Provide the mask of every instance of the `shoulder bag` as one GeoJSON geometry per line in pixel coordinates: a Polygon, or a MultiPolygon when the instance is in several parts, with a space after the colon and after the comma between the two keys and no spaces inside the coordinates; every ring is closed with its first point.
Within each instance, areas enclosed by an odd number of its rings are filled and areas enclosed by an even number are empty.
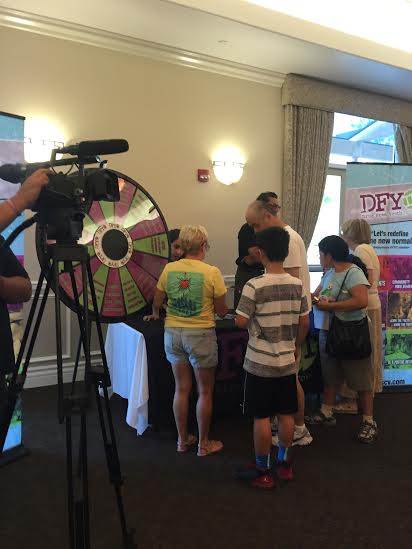
{"type": "MultiPolygon", "coordinates": [[[[354,360],[366,358],[370,356],[372,351],[370,337],[367,314],[362,320],[344,321],[338,318],[336,314],[332,314],[326,344],[326,351],[329,356],[339,359],[354,360]]],[[[336,299],[337,302],[341,293],[347,276],[350,270],[350,268],[346,274],[343,281],[336,299]]]]}

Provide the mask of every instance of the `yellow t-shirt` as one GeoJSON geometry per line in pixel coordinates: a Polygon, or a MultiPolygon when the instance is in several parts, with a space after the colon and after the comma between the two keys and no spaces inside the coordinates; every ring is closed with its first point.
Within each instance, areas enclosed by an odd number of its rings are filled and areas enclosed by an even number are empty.
{"type": "Polygon", "coordinates": [[[161,291],[166,293],[168,300],[165,327],[200,328],[215,327],[214,299],[226,294],[226,289],[223,277],[219,269],[200,260],[188,259],[182,259],[166,265],[157,283],[157,288],[161,291]]]}

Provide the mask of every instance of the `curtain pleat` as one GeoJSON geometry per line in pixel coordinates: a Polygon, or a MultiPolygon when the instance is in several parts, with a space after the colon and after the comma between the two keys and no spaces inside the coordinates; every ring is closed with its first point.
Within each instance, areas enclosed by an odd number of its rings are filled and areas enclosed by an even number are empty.
{"type": "Polygon", "coordinates": [[[302,237],[307,248],[309,246],[316,224],[321,206],[326,179],[333,131],[334,113],[326,111],[292,105],[285,105],[284,109],[285,117],[282,207],[283,211],[282,216],[302,237]]]}

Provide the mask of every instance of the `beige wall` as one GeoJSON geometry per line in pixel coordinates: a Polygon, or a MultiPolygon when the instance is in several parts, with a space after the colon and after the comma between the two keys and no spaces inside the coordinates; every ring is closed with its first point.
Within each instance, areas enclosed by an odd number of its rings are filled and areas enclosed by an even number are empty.
{"type": "MultiPolygon", "coordinates": [[[[129,141],[130,151],[126,154],[109,156],[109,166],[135,178],[156,200],[170,228],[187,223],[201,223],[209,230],[211,243],[209,261],[219,266],[224,274],[234,274],[237,246],[237,230],[242,222],[245,207],[260,191],[269,190],[281,191],[282,113],[280,101],[280,89],[124,54],[24,32],[0,28],[0,67],[2,76],[0,110],[25,116],[46,118],[64,130],[66,142],[89,139],[124,138],[129,141]],[[213,176],[208,184],[196,183],[197,168],[211,168],[210,158],[213,150],[221,143],[234,144],[244,151],[247,161],[243,178],[238,184],[227,187],[217,182],[213,176]]],[[[32,236],[30,232],[26,238],[26,259],[31,276],[36,280],[38,269],[32,236]]]]}

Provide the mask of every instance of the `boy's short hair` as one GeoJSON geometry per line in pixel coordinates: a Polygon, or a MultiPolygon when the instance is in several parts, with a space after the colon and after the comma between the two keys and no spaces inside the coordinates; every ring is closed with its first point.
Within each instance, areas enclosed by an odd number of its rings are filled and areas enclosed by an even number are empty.
{"type": "Polygon", "coordinates": [[[175,229],[171,229],[169,232],[169,239],[171,244],[177,240],[180,236],[180,229],[176,228],[175,229]]]}
{"type": "Polygon", "coordinates": [[[256,233],[256,244],[265,254],[270,261],[277,262],[283,262],[289,254],[289,241],[290,240],[289,233],[284,229],[280,227],[271,227],[256,233]]]}

